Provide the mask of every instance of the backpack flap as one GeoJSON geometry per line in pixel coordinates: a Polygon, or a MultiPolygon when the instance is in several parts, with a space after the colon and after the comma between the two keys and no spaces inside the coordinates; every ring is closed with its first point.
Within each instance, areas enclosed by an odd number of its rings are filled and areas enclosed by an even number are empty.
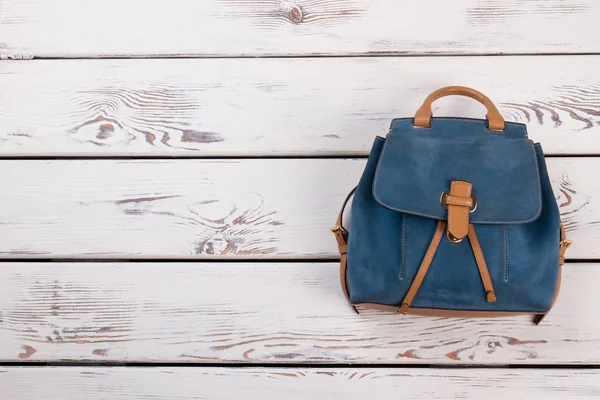
{"type": "Polygon", "coordinates": [[[469,214],[469,222],[476,224],[519,224],[532,222],[540,216],[542,205],[540,179],[534,143],[526,137],[523,125],[507,123],[504,133],[486,130],[485,120],[464,120],[433,118],[430,128],[413,127],[411,119],[395,120],[379,159],[372,189],[374,199],[382,206],[391,210],[438,220],[446,220],[448,214],[442,203],[443,193],[449,190],[452,181],[466,181],[472,183],[472,192],[476,201],[475,209],[469,214]]]}

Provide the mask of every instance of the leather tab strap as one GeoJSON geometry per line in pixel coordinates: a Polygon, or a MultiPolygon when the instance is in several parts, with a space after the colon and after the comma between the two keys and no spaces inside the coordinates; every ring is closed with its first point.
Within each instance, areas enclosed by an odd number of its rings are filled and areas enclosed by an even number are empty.
{"type": "Polygon", "coordinates": [[[425,256],[415,277],[401,305],[398,310],[401,313],[406,314],[424,279],[433,260],[443,235],[446,225],[444,220],[439,221],[435,232],[431,242],[426,252],[425,256]]]}
{"type": "Polygon", "coordinates": [[[559,265],[563,265],[565,261],[565,254],[566,250],[572,243],[572,241],[567,239],[566,232],[564,227],[562,223],[561,222],[560,227],[559,258],[559,265]]]}
{"type": "Polygon", "coordinates": [[[358,187],[354,187],[350,192],[345,199],[337,218],[335,227],[330,228],[336,239],[338,246],[338,250],[340,254],[340,285],[346,299],[355,312],[358,314],[358,310],[356,308],[351,302],[347,286],[346,278],[347,260],[348,236],[348,231],[343,226],[343,213],[347,204],[358,187]]]}
{"type": "Polygon", "coordinates": [[[445,196],[445,202],[448,212],[448,231],[453,237],[459,241],[468,235],[469,225],[469,214],[473,206],[473,200],[471,192],[472,188],[472,184],[465,181],[452,181],[449,194],[445,196]]]}
{"type": "Polygon", "coordinates": [[[565,255],[566,249],[573,243],[567,239],[566,232],[564,227],[562,223],[560,225],[560,231],[559,254],[559,267],[557,284],[554,296],[550,310],[543,314],[538,315],[534,322],[538,326],[547,316],[550,312],[554,305],[557,299],[560,289],[561,285],[562,271],[562,266],[565,261],[565,255]]]}
{"type": "Polygon", "coordinates": [[[358,311],[356,308],[351,302],[349,294],[347,287],[346,277],[347,263],[347,231],[343,227],[337,226],[331,229],[335,236],[338,243],[338,248],[340,252],[340,285],[345,297],[349,304],[358,315],[358,311]]]}
{"type": "Polygon", "coordinates": [[[421,106],[417,111],[414,118],[414,126],[429,128],[431,125],[432,107],[432,103],[439,98],[452,95],[459,95],[469,97],[480,102],[486,107],[489,130],[496,131],[504,131],[504,120],[496,107],[490,99],[482,93],[476,90],[462,86],[448,86],[437,90],[429,95],[421,106]]]}
{"type": "Polygon", "coordinates": [[[497,299],[490,274],[485,259],[481,246],[476,234],[473,224],[469,224],[468,232],[468,236],[471,246],[480,274],[486,295],[486,300],[490,303],[494,303],[497,299]]]}

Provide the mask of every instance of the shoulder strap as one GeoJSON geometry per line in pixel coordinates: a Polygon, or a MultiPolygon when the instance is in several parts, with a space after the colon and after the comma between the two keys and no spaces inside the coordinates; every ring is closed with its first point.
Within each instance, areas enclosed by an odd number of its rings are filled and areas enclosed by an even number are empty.
{"type": "Polygon", "coordinates": [[[560,225],[560,239],[559,246],[560,244],[559,253],[559,265],[563,265],[565,261],[565,252],[568,247],[572,244],[572,241],[567,239],[566,232],[564,227],[562,223],[560,225]]]}
{"type": "Polygon", "coordinates": [[[346,276],[346,265],[348,242],[348,231],[343,226],[343,213],[347,204],[358,187],[354,187],[346,197],[337,218],[336,225],[330,229],[335,236],[338,246],[338,250],[340,254],[340,284],[343,292],[348,302],[358,315],[358,311],[355,306],[351,303],[347,287],[346,276]]]}

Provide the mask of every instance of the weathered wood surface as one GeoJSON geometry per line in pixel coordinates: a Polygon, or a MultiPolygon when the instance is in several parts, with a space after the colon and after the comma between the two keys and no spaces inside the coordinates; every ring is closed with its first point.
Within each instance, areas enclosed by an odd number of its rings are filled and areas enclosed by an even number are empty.
{"type": "MultiPolygon", "coordinates": [[[[472,57],[290,59],[114,60],[4,62],[0,63],[0,156],[195,156],[334,155],[367,155],[375,135],[384,135],[394,117],[411,117],[427,95],[439,87],[451,84],[463,84],[480,89],[496,102],[508,121],[527,123],[531,138],[542,143],[547,154],[600,154],[600,56],[472,57]]],[[[484,118],[485,109],[473,100],[455,97],[435,102],[434,114],[484,118]]]]}
{"type": "Polygon", "coordinates": [[[598,18],[600,11],[598,3],[591,0],[500,1],[463,0],[457,1],[430,0],[414,2],[351,0],[324,1],[320,0],[256,0],[252,1],[220,0],[189,1],[185,0],[110,0],[82,3],[76,0],[15,0],[2,2],[0,9],[0,53],[24,53],[39,57],[158,56],[207,56],[308,55],[405,54],[576,53],[600,51],[598,18]]]}
{"type": "Polygon", "coordinates": [[[600,265],[580,263],[565,265],[561,291],[555,307],[541,325],[535,327],[530,316],[484,319],[428,318],[364,310],[357,316],[347,304],[339,286],[338,263],[108,263],[0,263],[0,277],[4,287],[0,293],[0,360],[25,362],[40,361],[105,361],[197,363],[316,363],[473,364],[600,364],[600,322],[596,314],[600,301],[596,289],[600,276],[600,265]]]}
{"type": "MultiPolygon", "coordinates": [[[[335,241],[330,231],[345,196],[358,181],[365,164],[363,159],[298,159],[264,160],[242,159],[238,160],[3,160],[0,165],[0,257],[9,258],[198,258],[231,257],[302,259],[311,258],[339,258],[335,241]]],[[[600,169],[600,158],[548,158],[547,162],[566,228],[574,243],[567,253],[568,258],[592,259],[600,256],[600,209],[597,182],[592,174],[600,169]]]]}
{"type": "Polygon", "coordinates": [[[191,368],[51,367],[46,368],[32,367],[0,368],[0,385],[6,400],[36,400],[41,398],[51,400],[80,400],[85,392],[85,398],[91,400],[122,400],[145,399],[177,400],[186,399],[270,399],[309,400],[318,399],[363,400],[377,394],[376,398],[381,400],[414,399],[426,400],[475,399],[504,400],[508,397],[551,400],[590,399],[600,397],[600,370],[546,370],[534,369],[520,370],[498,369],[396,369],[276,368],[191,368]]]}

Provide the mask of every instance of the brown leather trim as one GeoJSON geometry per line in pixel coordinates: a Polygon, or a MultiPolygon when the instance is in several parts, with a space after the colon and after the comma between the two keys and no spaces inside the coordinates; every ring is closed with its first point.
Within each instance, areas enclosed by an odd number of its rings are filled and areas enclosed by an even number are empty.
{"type": "Polygon", "coordinates": [[[443,235],[446,225],[445,221],[442,220],[438,222],[437,228],[418,271],[407,293],[404,298],[398,311],[404,314],[406,314],[426,275],[431,264],[443,235]]]}
{"type": "Polygon", "coordinates": [[[471,208],[473,208],[473,199],[469,197],[469,198],[460,197],[458,196],[449,195],[445,197],[445,201],[447,205],[454,205],[466,207],[471,208]]]}
{"type": "Polygon", "coordinates": [[[356,308],[351,302],[347,286],[346,276],[347,256],[348,231],[343,226],[343,212],[348,202],[358,187],[354,187],[350,192],[345,199],[336,221],[336,226],[332,227],[331,230],[334,234],[338,245],[338,250],[341,256],[340,261],[340,286],[349,304],[358,315],[358,311],[356,308]]]}
{"type": "Polygon", "coordinates": [[[565,254],[566,250],[572,243],[571,241],[567,239],[566,232],[566,231],[562,223],[560,225],[560,239],[559,246],[560,244],[559,251],[559,265],[563,265],[565,261],[565,254]]]}
{"type": "MultiPolygon", "coordinates": [[[[442,317],[476,318],[482,318],[501,317],[523,315],[540,315],[540,313],[534,312],[523,312],[517,311],[513,312],[509,311],[482,311],[460,310],[439,309],[427,308],[421,308],[411,307],[406,314],[411,315],[442,317]]],[[[396,313],[398,312],[398,307],[373,303],[358,303],[353,305],[363,308],[396,313]]]]}
{"type": "Polygon", "coordinates": [[[358,313],[355,307],[352,305],[347,287],[346,276],[347,254],[347,234],[345,230],[341,227],[337,226],[337,227],[332,228],[332,232],[333,232],[338,242],[338,248],[341,254],[340,263],[340,285],[343,292],[348,302],[354,309],[358,313]]]}
{"type": "Polygon", "coordinates": [[[468,236],[471,246],[480,274],[484,288],[486,292],[486,297],[487,301],[491,303],[497,300],[491,277],[490,275],[481,246],[476,234],[473,224],[469,224],[468,231],[468,236]]]}
{"type": "Polygon", "coordinates": [[[553,300],[550,310],[544,314],[536,321],[536,325],[540,324],[548,315],[554,306],[559,294],[561,286],[562,280],[562,266],[565,261],[565,253],[566,249],[570,246],[572,242],[568,240],[566,235],[566,231],[562,223],[560,224],[559,261],[559,267],[557,283],[553,300]]]}
{"type": "Polygon", "coordinates": [[[473,204],[472,193],[472,184],[469,182],[456,180],[458,181],[451,181],[449,195],[445,197],[447,212],[447,228],[449,233],[456,239],[461,240],[467,236],[469,228],[469,218],[470,210],[473,204]]]}
{"type": "Polygon", "coordinates": [[[413,126],[426,127],[430,127],[432,112],[432,103],[439,98],[452,95],[459,95],[469,97],[481,103],[486,107],[489,130],[496,131],[504,131],[504,120],[497,108],[489,98],[479,91],[463,86],[448,86],[435,91],[428,96],[415,114],[413,126]]]}
{"type": "Polygon", "coordinates": [[[351,301],[347,287],[346,274],[346,264],[347,266],[346,260],[347,256],[348,255],[344,254],[341,256],[340,269],[340,285],[348,303],[353,309],[357,314],[359,313],[357,309],[351,301]]]}

